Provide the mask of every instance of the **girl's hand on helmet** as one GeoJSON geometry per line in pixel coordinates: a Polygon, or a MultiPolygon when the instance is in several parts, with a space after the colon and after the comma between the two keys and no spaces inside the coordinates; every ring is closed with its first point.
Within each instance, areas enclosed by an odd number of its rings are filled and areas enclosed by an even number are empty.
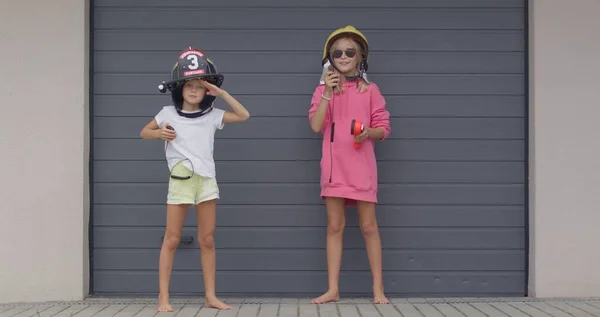
{"type": "Polygon", "coordinates": [[[170,124],[166,123],[158,130],[159,132],[159,138],[165,141],[170,141],[174,140],[176,136],[176,132],[175,131],[168,128],[170,124]]]}
{"type": "Polygon", "coordinates": [[[201,84],[205,87],[207,91],[207,95],[209,95],[219,97],[223,95],[224,91],[218,87],[204,80],[200,80],[201,84]]]}
{"type": "Polygon", "coordinates": [[[332,71],[328,71],[325,76],[325,79],[324,79],[326,87],[326,90],[330,92],[336,87],[338,87],[340,79],[338,74],[332,71]]]}

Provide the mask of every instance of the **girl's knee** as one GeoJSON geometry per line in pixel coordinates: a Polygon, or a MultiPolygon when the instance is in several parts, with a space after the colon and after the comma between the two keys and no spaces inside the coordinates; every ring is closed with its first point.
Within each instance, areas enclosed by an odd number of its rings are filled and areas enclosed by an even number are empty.
{"type": "Polygon", "coordinates": [[[339,198],[327,197],[326,202],[328,223],[327,227],[327,231],[328,235],[333,235],[342,233],[345,227],[345,221],[344,198],[339,198]]]}
{"type": "Polygon", "coordinates": [[[167,232],[164,238],[163,245],[165,247],[168,249],[173,250],[177,248],[180,242],[181,238],[181,234],[174,232],[167,231],[167,232]]]}
{"type": "Polygon", "coordinates": [[[378,233],[378,226],[376,222],[374,221],[364,221],[366,222],[361,222],[360,227],[363,234],[363,235],[368,236],[374,235],[378,233]]]}
{"type": "Polygon", "coordinates": [[[329,220],[328,223],[327,232],[329,235],[342,234],[344,230],[345,226],[343,219],[337,219],[335,220],[329,220]]]}
{"type": "Polygon", "coordinates": [[[208,234],[198,235],[198,239],[199,247],[202,249],[214,249],[215,244],[214,240],[214,236],[213,232],[208,234]]]}
{"type": "Polygon", "coordinates": [[[373,235],[378,234],[378,226],[375,214],[375,204],[371,202],[367,202],[359,201],[358,203],[358,207],[360,226],[362,232],[364,236],[369,236],[373,235]]]}

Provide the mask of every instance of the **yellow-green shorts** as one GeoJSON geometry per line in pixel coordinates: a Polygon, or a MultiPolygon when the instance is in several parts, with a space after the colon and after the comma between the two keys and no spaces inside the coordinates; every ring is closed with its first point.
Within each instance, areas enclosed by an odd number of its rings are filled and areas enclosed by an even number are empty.
{"type": "MultiPolygon", "coordinates": [[[[167,204],[191,204],[196,205],[202,202],[215,199],[219,199],[219,190],[216,178],[203,177],[195,173],[190,179],[182,180],[169,178],[169,182],[167,200],[167,204]]],[[[190,175],[191,171],[182,164],[176,164],[172,170],[173,175],[184,176],[190,175]]]]}

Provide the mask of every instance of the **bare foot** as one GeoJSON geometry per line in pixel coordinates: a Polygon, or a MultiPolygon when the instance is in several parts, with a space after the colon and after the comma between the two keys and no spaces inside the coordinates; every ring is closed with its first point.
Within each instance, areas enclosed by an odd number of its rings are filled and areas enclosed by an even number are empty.
{"type": "Polygon", "coordinates": [[[160,312],[171,312],[174,310],[173,309],[169,302],[169,296],[167,295],[159,295],[158,302],[159,305],[158,306],[157,310],[160,312]]]}
{"type": "Polygon", "coordinates": [[[232,307],[228,305],[219,300],[218,298],[214,297],[206,297],[205,300],[205,307],[210,308],[214,308],[220,310],[230,310],[231,308],[232,307]]]}
{"type": "Polygon", "coordinates": [[[318,297],[313,299],[312,302],[314,304],[322,304],[330,302],[335,302],[339,301],[339,292],[337,291],[330,291],[330,290],[318,297]]]}
{"type": "Polygon", "coordinates": [[[383,293],[384,292],[378,292],[374,294],[374,303],[377,304],[389,304],[389,300],[388,299],[383,293]]]}

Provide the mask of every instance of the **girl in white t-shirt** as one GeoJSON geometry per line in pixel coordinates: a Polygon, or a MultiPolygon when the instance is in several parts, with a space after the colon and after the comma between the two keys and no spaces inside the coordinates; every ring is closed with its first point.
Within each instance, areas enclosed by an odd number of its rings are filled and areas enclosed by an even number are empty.
{"type": "Polygon", "coordinates": [[[165,153],[170,173],[167,201],[166,231],[160,253],[159,274],[159,299],[158,311],[163,312],[174,311],[169,302],[169,288],[175,251],[180,243],[182,227],[189,207],[195,206],[198,224],[198,241],[201,251],[201,261],[205,290],[205,306],[218,309],[232,309],[217,298],[215,289],[216,259],[214,236],[216,217],[216,201],[219,197],[219,189],[217,184],[213,154],[214,133],[222,129],[225,123],[234,123],[246,121],[250,116],[246,108],[227,92],[219,87],[223,84],[223,76],[217,72],[216,66],[201,51],[190,48],[181,52],[172,72],[172,80],[159,86],[161,92],[171,91],[173,105],[164,107],[141,131],[141,137],[146,140],[160,139],[165,141],[165,153]],[[226,111],[213,107],[214,99],[220,97],[231,107],[233,111],[226,111]]]}

